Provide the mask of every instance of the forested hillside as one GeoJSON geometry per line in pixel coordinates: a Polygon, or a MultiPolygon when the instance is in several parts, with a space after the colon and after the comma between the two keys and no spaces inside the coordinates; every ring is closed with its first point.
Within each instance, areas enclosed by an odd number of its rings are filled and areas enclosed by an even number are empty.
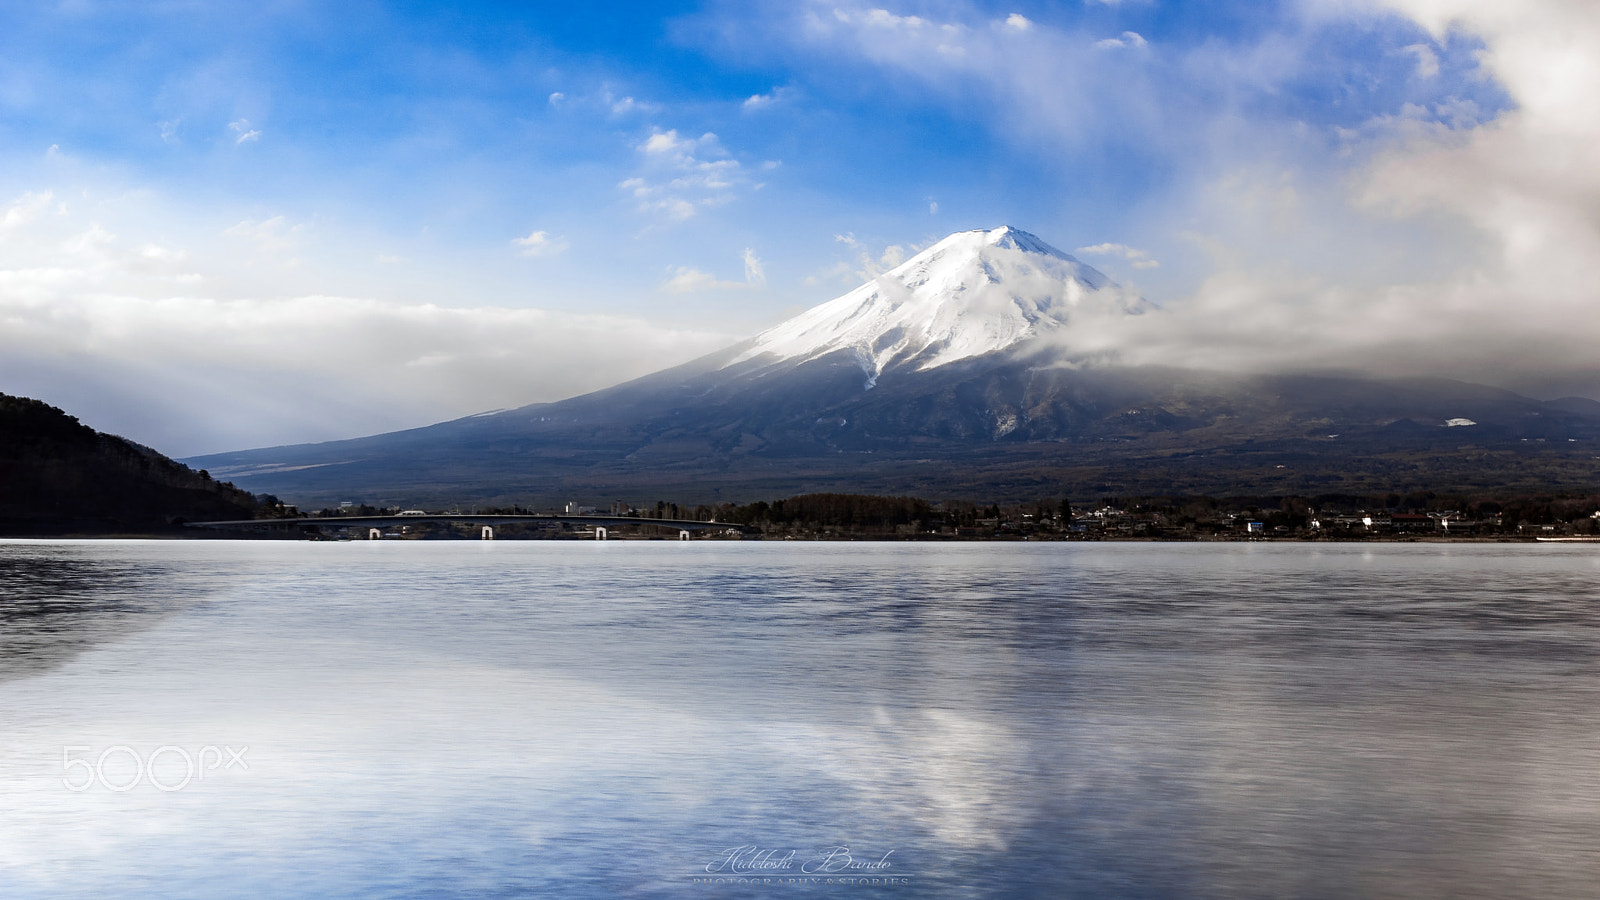
{"type": "Polygon", "coordinates": [[[252,518],[260,505],[249,493],[178,463],[150,449],[115,436],[97,432],[62,411],[37,400],[0,394],[0,534],[19,535],[153,533],[177,529],[184,520],[252,518]]]}

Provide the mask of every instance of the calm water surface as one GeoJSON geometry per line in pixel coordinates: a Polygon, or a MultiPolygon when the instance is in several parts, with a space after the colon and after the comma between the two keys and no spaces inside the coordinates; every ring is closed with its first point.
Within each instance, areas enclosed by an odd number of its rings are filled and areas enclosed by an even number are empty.
{"type": "Polygon", "coordinates": [[[1588,546],[979,544],[0,542],[0,897],[76,897],[1595,897],[1600,888],[1600,553],[1588,546]]]}

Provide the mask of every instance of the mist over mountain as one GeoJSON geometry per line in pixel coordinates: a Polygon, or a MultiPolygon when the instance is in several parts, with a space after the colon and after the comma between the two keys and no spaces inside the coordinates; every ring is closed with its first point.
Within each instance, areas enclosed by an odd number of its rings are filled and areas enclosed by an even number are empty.
{"type": "Polygon", "coordinates": [[[1103,337],[1151,307],[1094,269],[1025,232],[1006,227],[953,234],[881,276],[745,341],[687,364],[583,396],[361,439],[210,455],[190,460],[246,487],[308,506],[350,499],[375,503],[555,503],[567,499],[694,502],[850,490],[1003,500],[1127,493],[1318,493],[1408,489],[1526,489],[1591,486],[1600,449],[1600,405],[1571,399],[1546,403],[1503,390],[1446,379],[1376,379],[1355,372],[1252,375],[1117,364],[1103,337]]]}

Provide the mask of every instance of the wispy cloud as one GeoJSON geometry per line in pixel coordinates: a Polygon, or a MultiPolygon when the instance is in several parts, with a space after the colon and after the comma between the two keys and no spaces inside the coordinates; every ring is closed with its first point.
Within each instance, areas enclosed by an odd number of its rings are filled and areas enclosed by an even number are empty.
{"type": "Polygon", "coordinates": [[[768,109],[792,97],[795,92],[792,88],[784,86],[775,88],[767,93],[753,95],[744,100],[741,105],[742,109],[747,112],[754,112],[768,109]]]}
{"type": "Polygon", "coordinates": [[[750,178],[739,162],[729,156],[714,133],[706,133],[697,138],[683,137],[675,129],[666,131],[656,130],[636,148],[643,162],[643,173],[620,182],[618,187],[630,193],[638,202],[639,210],[662,213],[670,219],[681,221],[692,217],[702,210],[731,202],[743,191],[758,189],[761,185],[750,178]]]}
{"type": "Polygon", "coordinates": [[[708,272],[692,267],[673,267],[668,278],[660,286],[660,291],[671,294],[682,294],[716,290],[763,288],[766,284],[764,265],[753,249],[746,248],[741,255],[744,269],[744,281],[722,280],[708,272]]]}
{"type": "Polygon", "coordinates": [[[1099,49],[1109,49],[1130,48],[1135,49],[1147,47],[1147,40],[1138,33],[1131,31],[1124,31],[1120,37],[1100,40],[1095,42],[1094,46],[1099,49]]]}
{"type": "Polygon", "coordinates": [[[0,230],[8,230],[27,224],[42,215],[53,204],[54,196],[53,191],[26,192],[5,207],[0,213],[0,230]]]}
{"type": "Polygon", "coordinates": [[[661,103],[648,100],[620,90],[613,84],[601,83],[582,90],[557,90],[546,94],[546,103],[551,109],[586,112],[611,120],[659,113],[663,107],[661,103]]]}
{"type": "Polygon", "coordinates": [[[660,288],[664,293],[675,294],[691,293],[714,289],[739,288],[747,287],[743,282],[720,280],[710,273],[691,267],[676,267],[669,278],[661,284],[660,288]]]}
{"type": "Polygon", "coordinates": [[[1159,262],[1151,257],[1147,251],[1116,243],[1101,243],[1095,245],[1078,248],[1076,252],[1083,254],[1109,256],[1117,257],[1129,262],[1133,269],[1151,269],[1159,267],[1159,262]]]}
{"type": "Polygon", "coordinates": [[[630,96],[626,96],[619,98],[613,98],[608,95],[606,99],[612,114],[618,116],[636,112],[650,112],[659,108],[654,104],[643,103],[630,96]]]}
{"type": "Polygon", "coordinates": [[[518,252],[522,256],[530,258],[542,258],[556,256],[566,251],[571,246],[566,239],[537,229],[525,237],[512,239],[511,243],[520,248],[518,252]]]}
{"type": "MultiPolygon", "coordinates": [[[[979,94],[991,100],[984,115],[1000,119],[992,126],[1009,140],[1045,139],[1077,146],[1148,125],[1152,135],[1173,119],[1150,105],[1146,54],[1108,54],[1095,50],[1094,37],[1049,26],[1015,13],[998,19],[965,3],[934,6],[943,16],[898,15],[873,6],[845,0],[836,4],[806,6],[801,13],[772,22],[768,39],[809,52],[866,64],[914,79],[927,90],[959,100],[979,94]]],[[[1113,38],[1118,46],[1134,46],[1134,37],[1113,38]]]]}
{"type": "Polygon", "coordinates": [[[1419,43],[1404,46],[1403,50],[1415,56],[1417,60],[1417,73],[1420,78],[1429,79],[1436,77],[1440,70],[1440,61],[1437,53],[1429,44],[1419,43]]]}
{"type": "Polygon", "coordinates": [[[745,282],[753,286],[764,286],[767,282],[763,263],[752,248],[746,248],[741,256],[744,262],[745,282]]]}
{"type": "Polygon", "coordinates": [[[303,223],[291,224],[283,214],[261,220],[245,219],[224,230],[223,234],[228,237],[248,241],[260,252],[275,255],[281,255],[297,248],[302,234],[307,226],[303,223]]]}
{"type": "Polygon", "coordinates": [[[252,129],[248,120],[240,119],[229,123],[229,128],[235,135],[235,146],[260,139],[262,132],[258,129],[252,129]]]}
{"type": "Polygon", "coordinates": [[[852,233],[834,235],[834,241],[850,248],[854,253],[854,260],[837,262],[821,273],[808,276],[803,282],[809,285],[816,285],[825,280],[837,280],[842,283],[852,285],[871,280],[902,263],[909,255],[919,251],[921,247],[913,246],[909,249],[902,244],[889,244],[880,251],[874,251],[852,233]]]}

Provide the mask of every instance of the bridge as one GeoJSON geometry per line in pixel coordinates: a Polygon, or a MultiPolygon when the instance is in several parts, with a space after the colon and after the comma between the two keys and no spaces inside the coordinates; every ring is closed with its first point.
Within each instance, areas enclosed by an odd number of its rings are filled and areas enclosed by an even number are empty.
{"type": "Polygon", "coordinates": [[[540,514],[410,514],[375,516],[342,516],[188,522],[184,526],[193,528],[236,529],[267,527],[308,526],[343,528],[368,528],[368,539],[379,539],[387,526],[426,523],[460,523],[480,525],[483,540],[494,540],[494,527],[518,524],[534,524],[551,525],[562,524],[585,525],[592,528],[596,540],[608,540],[610,528],[645,525],[678,530],[678,540],[689,540],[691,532],[710,529],[745,532],[743,527],[727,523],[619,516],[540,514]]]}

